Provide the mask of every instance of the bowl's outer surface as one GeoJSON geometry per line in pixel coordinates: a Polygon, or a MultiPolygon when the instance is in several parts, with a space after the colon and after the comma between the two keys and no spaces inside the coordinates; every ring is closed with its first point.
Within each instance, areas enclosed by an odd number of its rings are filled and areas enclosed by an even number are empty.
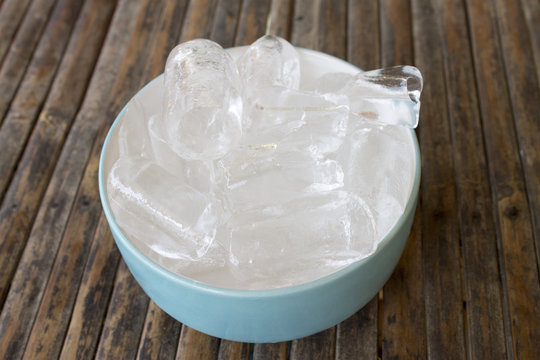
{"type": "MultiPolygon", "coordinates": [[[[344,320],[369,302],[389,278],[401,255],[411,229],[417,200],[420,180],[420,154],[415,134],[411,129],[411,137],[415,148],[416,160],[415,176],[409,200],[404,213],[389,233],[380,243],[374,254],[326,277],[304,284],[287,288],[257,291],[224,289],[206,285],[171,273],[145,257],[126,237],[115,221],[108,203],[105,186],[107,175],[117,153],[116,145],[111,138],[124,111],[121,111],[111,128],[104,145],[100,161],[99,176],[100,195],[106,217],[120,252],[132,274],[150,298],[167,313],[182,323],[207,334],[230,340],[246,342],[275,342],[289,340],[309,335],[328,328],[344,320]]],[[[332,56],[306,49],[299,49],[304,72],[324,68],[328,71],[341,71],[346,72],[359,71],[354,66],[332,56]]],[[[136,98],[145,92],[163,93],[155,89],[163,84],[158,77],[138,93],[136,98]]],[[[228,49],[234,57],[239,55],[241,48],[228,49]]]]}

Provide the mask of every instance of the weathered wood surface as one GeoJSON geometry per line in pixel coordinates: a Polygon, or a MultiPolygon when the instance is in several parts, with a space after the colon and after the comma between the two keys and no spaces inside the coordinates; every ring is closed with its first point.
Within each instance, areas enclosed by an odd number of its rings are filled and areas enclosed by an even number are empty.
{"type": "Polygon", "coordinates": [[[0,0],[0,251],[0,359],[92,358],[187,359],[284,359],[443,358],[540,359],[540,119],[540,4],[531,0],[420,0],[340,1],[318,0],[158,0],[0,0]],[[411,63],[423,72],[425,83],[418,136],[422,154],[422,184],[413,229],[398,267],[381,291],[361,310],[335,327],[305,338],[277,344],[249,344],[226,341],[200,333],[176,321],[154,304],[136,283],[119,254],[101,210],[97,186],[98,159],[104,138],[116,114],[136,91],[161,72],[168,53],[176,43],[196,38],[211,38],[226,47],[249,44],[267,32],[279,34],[296,45],[330,53],[364,69],[411,63]]]}

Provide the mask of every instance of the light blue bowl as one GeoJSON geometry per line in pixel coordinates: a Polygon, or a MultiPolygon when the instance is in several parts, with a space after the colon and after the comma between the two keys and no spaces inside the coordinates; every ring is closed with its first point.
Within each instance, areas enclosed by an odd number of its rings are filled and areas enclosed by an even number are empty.
{"type": "MultiPolygon", "coordinates": [[[[244,342],[273,342],[286,341],[316,333],[333,326],[349,317],[370,301],[383,286],[392,273],[401,255],[410,232],[417,201],[420,179],[420,154],[415,132],[410,130],[415,156],[415,174],[410,196],[403,214],[372,255],[326,277],[297,286],[266,290],[237,290],[220,288],[207,285],[173,274],[155,263],[140,252],[127,238],[114,219],[106,194],[106,179],[114,151],[110,149],[111,138],[125,109],[118,116],[110,130],[103,147],[99,169],[99,189],[104,212],[117,245],[130,271],[148,296],[162,309],[180,322],[207,334],[225,339],[244,342]]],[[[326,54],[305,49],[299,49],[303,67],[307,72],[311,67],[324,66],[336,71],[358,71],[352,65],[326,54]]],[[[135,97],[152,90],[151,87],[160,86],[161,75],[140,91],[135,97]]],[[[235,48],[230,50],[234,57],[241,49],[235,48]]]]}

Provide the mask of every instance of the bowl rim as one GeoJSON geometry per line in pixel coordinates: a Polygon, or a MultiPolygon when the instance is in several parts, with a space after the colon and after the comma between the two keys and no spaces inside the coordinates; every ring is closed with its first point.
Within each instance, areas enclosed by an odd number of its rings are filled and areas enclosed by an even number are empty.
{"type": "MultiPolygon", "coordinates": [[[[391,240],[404,224],[410,213],[416,210],[416,201],[419,191],[421,172],[421,160],[418,140],[414,129],[410,129],[415,155],[415,166],[413,184],[404,211],[383,239],[379,241],[376,251],[368,256],[332,273],[317,279],[295,285],[277,288],[252,290],[248,289],[236,289],[214,286],[171,272],[147,257],[130,241],[116,222],[108,201],[104,175],[104,165],[109,142],[115,129],[125,112],[130,101],[141,93],[153,83],[163,77],[162,73],[142,87],[126,104],[116,117],[109,129],[101,150],[98,175],[99,193],[104,213],[111,231],[116,242],[121,242],[123,246],[128,251],[147,267],[179,285],[203,292],[233,298],[248,298],[255,299],[284,296],[301,293],[322,287],[356,270],[371,259],[385,248],[390,245],[391,240]]],[[[344,60],[329,54],[314,50],[300,47],[294,47],[299,51],[312,55],[329,58],[330,60],[342,62],[361,71],[360,68],[344,60]]],[[[229,51],[237,51],[248,46],[239,46],[225,49],[229,51]]]]}

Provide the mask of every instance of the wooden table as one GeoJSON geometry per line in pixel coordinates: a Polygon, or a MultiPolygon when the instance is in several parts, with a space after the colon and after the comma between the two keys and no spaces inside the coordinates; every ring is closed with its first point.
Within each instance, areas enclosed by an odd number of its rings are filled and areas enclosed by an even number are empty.
{"type": "Polygon", "coordinates": [[[0,305],[0,357],[36,359],[132,358],[307,359],[413,358],[540,359],[540,292],[539,277],[540,237],[540,3],[536,0],[363,1],[297,0],[175,1],[153,0],[0,0],[0,305]],[[121,259],[102,213],[97,184],[98,161],[104,137],[115,115],[137,90],[162,71],[167,54],[175,44],[197,37],[213,39],[225,47],[251,43],[267,31],[285,37],[295,45],[327,52],[365,69],[412,63],[423,72],[425,84],[418,134],[422,153],[421,195],[411,236],[398,267],[379,295],[351,318],[319,334],[282,344],[241,344],[209,337],[179,323],[161,311],[139,288],[121,259]]]}

